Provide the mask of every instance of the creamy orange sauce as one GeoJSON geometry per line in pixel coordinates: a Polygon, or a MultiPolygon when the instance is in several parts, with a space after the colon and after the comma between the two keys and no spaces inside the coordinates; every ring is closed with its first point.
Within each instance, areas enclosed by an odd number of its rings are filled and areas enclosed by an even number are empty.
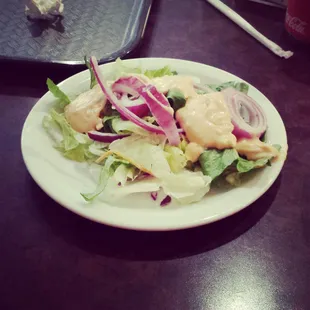
{"type": "Polygon", "coordinates": [[[65,108],[65,116],[67,120],[73,129],[81,133],[87,132],[93,130],[102,126],[102,121],[100,117],[100,113],[104,107],[106,103],[106,98],[101,89],[99,85],[95,85],[92,89],[80,95],[65,108]]]}
{"type": "Polygon", "coordinates": [[[170,89],[176,88],[178,89],[184,94],[185,98],[188,98],[196,95],[197,94],[195,90],[193,80],[191,77],[185,76],[181,76],[175,75],[177,76],[165,76],[153,79],[152,82],[155,86],[157,90],[163,93],[167,93],[170,89]]]}
{"type": "Polygon", "coordinates": [[[219,93],[211,93],[209,94],[199,95],[189,98],[185,106],[177,111],[176,118],[184,130],[189,141],[194,142],[204,148],[214,148],[219,149],[234,148],[236,144],[236,137],[232,134],[233,126],[231,122],[231,117],[224,98],[223,94],[219,93]]]}
{"type": "Polygon", "coordinates": [[[188,160],[194,163],[197,161],[198,161],[200,155],[204,152],[204,148],[198,144],[194,142],[192,142],[188,144],[185,150],[185,155],[187,159],[188,160]]]}
{"type": "Polygon", "coordinates": [[[263,158],[278,158],[279,154],[279,151],[271,145],[268,144],[261,141],[257,138],[254,138],[254,139],[247,140],[249,139],[244,139],[237,142],[236,146],[236,150],[237,150],[239,154],[244,156],[249,160],[257,160],[263,158]]]}

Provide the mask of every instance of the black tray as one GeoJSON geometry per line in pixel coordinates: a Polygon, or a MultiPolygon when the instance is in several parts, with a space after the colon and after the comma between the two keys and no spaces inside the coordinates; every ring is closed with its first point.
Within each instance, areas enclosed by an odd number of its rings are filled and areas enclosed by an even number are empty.
{"type": "Polygon", "coordinates": [[[53,23],[46,21],[34,21],[28,20],[24,12],[26,2],[19,0],[5,0],[0,2],[0,58],[52,63],[82,64],[84,55],[95,55],[101,63],[106,62],[125,55],[134,49],[142,38],[150,9],[153,0],[64,0],[64,18],[53,23]]]}

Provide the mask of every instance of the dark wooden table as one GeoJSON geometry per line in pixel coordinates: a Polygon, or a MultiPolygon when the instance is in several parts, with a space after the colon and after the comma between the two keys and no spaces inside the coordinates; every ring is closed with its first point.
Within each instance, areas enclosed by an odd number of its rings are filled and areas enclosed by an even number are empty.
{"type": "Polygon", "coordinates": [[[309,50],[294,44],[285,33],[283,25],[284,11],[238,1],[229,2],[258,29],[286,48],[291,48],[297,53],[289,60],[280,59],[268,51],[203,0],[163,0],[154,2],[143,43],[130,57],[160,56],[187,59],[209,64],[231,72],[250,82],[264,93],[278,109],[286,125],[290,147],[287,161],[282,173],[274,185],[262,198],[242,212],[215,224],[183,231],[158,233],[127,231],[93,223],[77,216],[57,204],[39,189],[29,175],[23,163],[20,148],[21,129],[28,112],[45,90],[45,81],[48,76],[57,82],[82,69],[66,67],[1,62],[0,85],[1,120],[1,181],[0,194],[1,204],[0,227],[0,310],[15,309],[47,310],[74,309],[135,310],[139,309],[184,310],[192,309],[229,310],[267,310],[272,309],[295,310],[310,309],[310,65],[309,50]]]}

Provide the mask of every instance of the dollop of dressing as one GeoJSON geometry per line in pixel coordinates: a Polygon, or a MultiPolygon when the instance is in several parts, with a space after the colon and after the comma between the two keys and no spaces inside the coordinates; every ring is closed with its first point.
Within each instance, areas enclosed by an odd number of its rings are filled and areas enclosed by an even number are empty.
{"type": "Polygon", "coordinates": [[[236,149],[239,154],[244,156],[249,160],[257,160],[263,158],[275,158],[275,159],[279,157],[279,151],[274,147],[273,146],[263,142],[258,139],[260,138],[255,138],[253,139],[245,139],[238,141],[236,145],[236,149]]]}
{"type": "Polygon", "coordinates": [[[73,129],[81,133],[84,133],[93,130],[102,128],[102,120],[100,117],[100,113],[103,109],[106,103],[106,98],[101,89],[99,85],[95,85],[94,87],[86,92],[81,94],[74,100],[70,104],[66,106],[65,111],[65,116],[67,120],[73,129]]]}
{"type": "Polygon", "coordinates": [[[176,76],[165,76],[153,79],[152,82],[155,86],[157,90],[163,93],[167,93],[170,89],[176,88],[178,89],[184,94],[185,98],[190,98],[188,97],[196,96],[197,94],[194,87],[194,83],[192,78],[188,76],[174,75],[176,76]]]}
{"type": "Polygon", "coordinates": [[[176,118],[184,130],[189,141],[194,142],[204,148],[214,148],[218,149],[233,148],[236,146],[236,137],[232,134],[233,128],[231,121],[231,117],[227,106],[223,94],[219,93],[209,93],[211,94],[197,95],[189,98],[185,106],[177,111],[176,118]]]}

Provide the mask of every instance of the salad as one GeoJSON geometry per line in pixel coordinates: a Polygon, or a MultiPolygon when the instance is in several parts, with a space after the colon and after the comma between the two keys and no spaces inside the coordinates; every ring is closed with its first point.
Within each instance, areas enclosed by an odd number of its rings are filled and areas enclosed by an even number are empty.
{"type": "Polygon", "coordinates": [[[102,74],[94,57],[84,60],[90,72],[90,89],[80,94],[75,98],[71,98],[48,78],[47,86],[56,99],[53,107],[43,119],[42,125],[51,138],[55,147],[65,158],[78,162],[86,162],[101,168],[97,186],[92,193],[80,193],[84,200],[90,202],[100,195],[104,196],[108,188],[113,190],[116,196],[123,197],[130,194],[149,191],[151,199],[158,200],[160,191],[164,193],[164,198],[159,200],[161,206],[167,205],[172,199],[184,204],[200,201],[210,190],[211,186],[242,186],[243,178],[254,170],[270,166],[272,162],[280,158],[281,146],[267,144],[265,140],[268,125],[266,116],[260,105],[247,95],[249,87],[246,83],[230,81],[219,85],[205,85],[195,84],[193,77],[178,74],[167,66],[156,70],[143,70],[139,68],[127,68],[119,58],[114,65],[114,75],[107,79],[102,74]]]}

